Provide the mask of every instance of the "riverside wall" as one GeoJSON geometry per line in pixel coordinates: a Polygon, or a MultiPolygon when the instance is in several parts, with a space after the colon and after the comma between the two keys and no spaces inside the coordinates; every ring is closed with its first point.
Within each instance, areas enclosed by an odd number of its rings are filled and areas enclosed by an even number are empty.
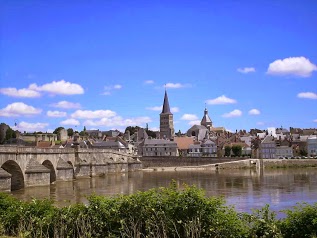
{"type": "Polygon", "coordinates": [[[229,157],[218,158],[212,157],[180,157],[174,156],[176,157],[169,156],[163,157],[165,156],[161,156],[157,157],[141,157],[140,160],[142,162],[143,168],[160,167],[175,167],[194,166],[198,166],[228,162],[232,162],[236,161],[245,160],[245,158],[241,157],[237,157],[233,158],[229,157]]]}
{"type": "MultiPolygon", "coordinates": [[[[145,158],[147,159],[146,163],[142,157],[141,159],[144,169],[148,170],[159,171],[175,171],[198,170],[223,170],[246,169],[258,169],[256,170],[275,168],[296,168],[313,167],[317,167],[317,159],[263,159],[227,158],[196,158],[195,157],[196,161],[192,161],[191,157],[189,161],[178,163],[180,158],[170,158],[170,161],[166,161],[168,157],[155,161],[152,160],[155,158],[145,158]]],[[[182,158],[182,160],[188,158],[182,158]]]]}

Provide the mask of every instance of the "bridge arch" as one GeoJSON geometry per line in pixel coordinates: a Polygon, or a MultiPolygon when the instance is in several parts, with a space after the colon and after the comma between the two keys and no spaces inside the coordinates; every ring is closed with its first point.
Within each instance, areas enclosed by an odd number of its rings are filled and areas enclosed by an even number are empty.
{"type": "Polygon", "coordinates": [[[56,181],[56,172],[52,163],[50,160],[46,160],[41,164],[50,170],[50,183],[52,183],[56,181]]]}
{"type": "Polygon", "coordinates": [[[11,174],[11,190],[18,190],[24,187],[24,176],[22,171],[20,167],[16,162],[12,160],[9,160],[7,161],[0,167],[9,173],[11,174]]]}

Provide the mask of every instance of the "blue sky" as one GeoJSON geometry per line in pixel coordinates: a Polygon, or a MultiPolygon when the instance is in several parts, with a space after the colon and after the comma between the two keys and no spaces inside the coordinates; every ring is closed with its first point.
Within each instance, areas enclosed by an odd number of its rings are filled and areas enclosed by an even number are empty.
{"type": "Polygon", "coordinates": [[[154,130],[159,128],[159,115],[163,100],[165,83],[168,94],[170,105],[174,113],[174,129],[184,132],[202,119],[205,103],[214,126],[223,126],[229,130],[274,127],[299,127],[306,128],[317,127],[317,0],[291,1],[287,0],[231,1],[82,1],[30,1],[11,0],[0,2],[0,121],[22,131],[51,131],[60,126],[82,130],[85,125],[87,129],[118,129],[123,131],[129,125],[148,126],[154,130]]]}

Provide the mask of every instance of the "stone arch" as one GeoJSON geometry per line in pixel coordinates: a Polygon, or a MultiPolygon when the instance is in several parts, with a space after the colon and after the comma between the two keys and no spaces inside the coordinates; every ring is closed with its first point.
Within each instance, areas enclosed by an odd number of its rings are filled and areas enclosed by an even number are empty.
{"type": "Polygon", "coordinates": [[[7,161],[0,167],[9,173],[11,174],[11,190],[18,190],[24,187],[24,176],[22,171],[20,167],[16,162],[12,160],[9,160],[7,161]]]}
{"type": "Polygon", "coordinates": [[[196,136],[196,132],[194,131],[192,131],[191,134],[192,136],[196,136]]]}
{"type": "Polygon", "coordinates": [[[46,160],[41,164],[50,170],[50,183],[52,183],[56,181],[56,174],[53,164],[50,162],[52,161],[46,160]]]}

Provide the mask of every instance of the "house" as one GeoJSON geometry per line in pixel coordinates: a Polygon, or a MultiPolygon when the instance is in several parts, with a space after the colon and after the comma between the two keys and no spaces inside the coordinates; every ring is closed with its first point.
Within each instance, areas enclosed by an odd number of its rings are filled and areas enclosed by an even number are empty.
{"type": "Polygon", "coordinates": [[[145,139],[140,143],[138,147],[138,154],[144,156],[177,156],[178,152],[177,143],[174,141],[167,140],[163,139],[145,139]]]}
{"type": "Polygon", "coordinates": [[[307,150],[308,156],[314,157],[317,156],[317,136],[312,136],[307,139],[307,150]]]}
{"type": "Polygon", "coordinates": [[[217,157],[217,148],[216,143],[212,141],[209,139],[205,139],[204,141],[200,142],[195,142],[189,146],[189,151],[188,156],[193,157],[200,157],[204,156],[209,157],[217,157]]]}
{"type": "Polygon", "coordinates": [[[194,137],[190,137],[185,136],[181,137],[174,137],[174,140],[177,144],[178,149],[178,153],[183,156],[187,156],[189,152],[189,148],[191,144],[195,144],[194,143],[195,138],[194,137]]]}
{"type": "Polygon", "coordinates": [[[276,145],[275,138],[272,136],[267,135],[263,140],[260,145],[260,158],[267,159],[275,159],[276,157],[276,145]]]}

